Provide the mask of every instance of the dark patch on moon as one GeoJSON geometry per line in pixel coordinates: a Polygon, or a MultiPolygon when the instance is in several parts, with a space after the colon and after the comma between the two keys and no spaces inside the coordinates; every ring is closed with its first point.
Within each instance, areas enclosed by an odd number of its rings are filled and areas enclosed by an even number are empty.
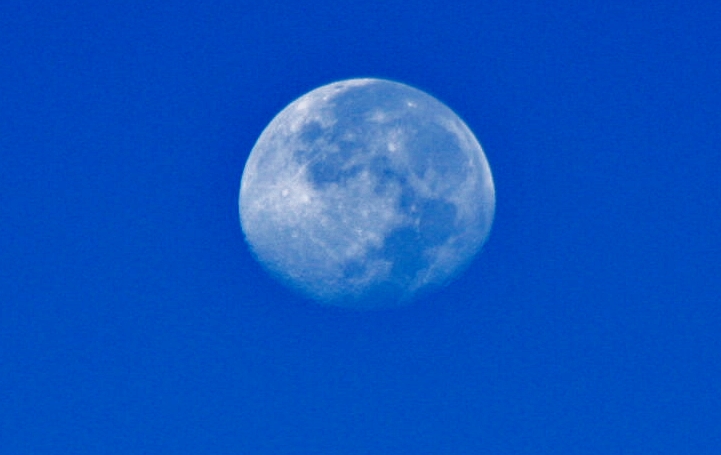
{"type": "Polygon", "coordinates": [[[302,130],[300,134],[300,139],[305,143],[312,144],[323,136],[324,130],[321,124],[317,121],[313,121],[306,125],[302,130]]]}
{"type": "Polygon", "coordinates": [[[406,177],[394,169],[390,161],[386,156],[379,155],[373,157],[370,163],[369,169],[374,179],[374,186],[373,191],[379,195],[386,194],[391,186],[399,186],[405,189],[407,187],[406,182],[407,181],[406,177]]]}
{"type": "Polygon", "coordinates": [[[361,172],[362,166],[357,165],[346,167],[344,158],[341,153],[336,152],[328,154],[322,159],[313,162],[308,166],[309,178],[314,188],[321,190],[331,184],[343,185],[349,179],[361,172]]]}
{"type": "Polygon", "coordinates": [[[420,202],[418,231],[421,239],[424,244],[431,246],[441,245],[447,241],[457,229],[456,223],[457,209],[452,203],[439,199],[427,199],[420,202]]]}
{"type": "Polygon", "coordinates": [[[403,227],[393,231],[386,237],[381,254],[392,262],[392,270],[391,275],[394,276],[394,280],[403,283],[411,282],[417,274],[417,272],[428,267],[428,260],[423,254],[423,249],[419,248],[421,239],[417,231],[410,227],[403,227]]]}

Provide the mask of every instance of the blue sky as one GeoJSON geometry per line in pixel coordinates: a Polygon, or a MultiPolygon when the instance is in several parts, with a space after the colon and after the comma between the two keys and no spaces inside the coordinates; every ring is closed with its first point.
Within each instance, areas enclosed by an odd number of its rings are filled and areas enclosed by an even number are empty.
{"type": "Polygon", "coordinates": [[[7,0],[0,5],[0,184],[0,445],[3,453],[102,454],[368,454],[503,454],[717,454],[721,445],[721,189],[719,184],[721,8],[714,2],[549,2],[535,7],[524,2],[148,2],[39,2],[7,0]],[[466,121],[483,146],[494,173],[497,201],[495,225],[483,252],[464,275],[444,291],[401,309],[362,314],[320,307],[291,294],[266,275],[246,247],[238,221],[237,199],[242,167],[263,127],[289,102],[317,86],[350,77],[382,77],[416,86],[446,103],[466,121]]]}

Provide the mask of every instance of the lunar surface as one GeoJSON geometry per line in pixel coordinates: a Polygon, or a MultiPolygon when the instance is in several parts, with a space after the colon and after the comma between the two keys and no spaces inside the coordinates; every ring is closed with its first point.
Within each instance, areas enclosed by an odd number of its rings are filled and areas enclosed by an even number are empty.
{"type": "Polygon", "coordinates": [[[495,192],[490,169],[482,148],[466,124],[448,107],[424,92],[400,83],[376,79],[351,79],[319,87],[296,100],[279,113],[263,131],[249,157],[242,176],[239,201],[241,224],[247,241],[259,262],[272,274],[307,297],[326,304],[357,308],[374,308],[406,304],[419,294],[446,284],[469,264],[489,235],[495,208],[495,192]]]}

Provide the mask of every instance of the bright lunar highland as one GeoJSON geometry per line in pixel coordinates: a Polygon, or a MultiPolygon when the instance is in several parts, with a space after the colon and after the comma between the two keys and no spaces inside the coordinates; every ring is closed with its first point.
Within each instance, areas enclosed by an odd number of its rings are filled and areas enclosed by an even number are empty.
{"type": "Polygon", "coordinates": [[[291,103],[270,122],[256,143],[245,166],[241,183],[239,202],[241,223],[246,239],[260,263],[275,276],[303,294],[322,303],[357,308],[373,308],[405,304],[420,293],[445,284],[467,266],[488,237],[495,211],[495,192],[490,168],[480,145],[466,124],[449,108],[426,93],[403,84],[380,79],[351,79],[319,87],[291,103]]]}

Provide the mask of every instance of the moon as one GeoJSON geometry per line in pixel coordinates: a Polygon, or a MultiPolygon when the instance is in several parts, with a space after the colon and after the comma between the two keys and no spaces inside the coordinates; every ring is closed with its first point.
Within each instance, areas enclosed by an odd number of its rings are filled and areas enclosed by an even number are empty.
{"type": "Polygon", "coordinates": [[[240,221],[246,240],[258,261],[276,278],[305,296],[322,304],[361,309],[405,305],[421,294],[445,285],[466,268],[489,236],[495,209],[495,191],[490,168],[481,146],[467,125],[450,109],[435,98],[413,87],[388,80],[365,78],[335,82],[310,91],[287,106],[267,126],[252,149],[242,175],[239,199],[240,221]]]}

